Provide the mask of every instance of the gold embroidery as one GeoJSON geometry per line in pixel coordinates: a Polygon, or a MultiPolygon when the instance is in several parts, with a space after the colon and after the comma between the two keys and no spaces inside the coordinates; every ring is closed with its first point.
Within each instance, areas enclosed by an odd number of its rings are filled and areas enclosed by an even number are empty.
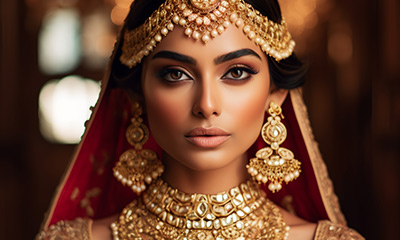
{"type": "Polygon", "coordinates": [[[96,172],[98,176],[103,174],[105,170],[105,165],[106,167],[107,163],[111,161],[111,159],[106,152],[103,152],[103,159],[102,161],[96,160],[95,156],[93,155],[90,156],[90,161],[92,164],[92,172],[96,172]]]}
{"type": "Polygon", "coordinates": [[[91,220],[87,219],[78,218],[73,221],[61,221],[49,227],[48,229],[41,232],[36,236],[35,240],[72,240],[70,239],[77,240],[90,240],[90,233],[89,229],[91,228],[91,220]]]}
{"type": "Polygon", "coordinates": [[[85,199],[84,197],[80,202],[80,206],[81,208],[85,208],[86,212],[86,213],[88,216],[92,216],[94,215],[94,211],[92,207],[91,206],[90,202],[90,198],[96,197],[101,194],[101,189],[99,188],[94,188],[89,190],[88,190],[85,195],[85,199]]]}
{"type": "Polygon", "coordinates": [[[319,221],[318,224],[316,231],[314,240],[362,240],[366,239],[364,238],[358,233],[352,229],[346,227],[346,226],[338,224],[335,224],[327,220],[322,220],[324,221],[319,221]]]}
{"type": "Polygon", "coordinates": [[[80,192],[78,187],[75,187],[73,191],[70,196],[70,198],[72,201],[76,200],[79,195],[80,192]]]}
{"type": "Polygon", "coordinates": [[[321,154],[319,150],[318,145],[314,138],[310,124],[308,116],[306,107],[303,101],[301,89],[299,88],[290,91],[290,95],[297,120],[306,145],[307,150],[309,154],[310,160],[312,164],[321,196],[323,202],[329,218],[332,222],[341,224],[346,225],[346,221],[341,211],[337,196],[335,194],[333,189],[333,185],[328,175],[325,163],[323,162],[321,154]]]}

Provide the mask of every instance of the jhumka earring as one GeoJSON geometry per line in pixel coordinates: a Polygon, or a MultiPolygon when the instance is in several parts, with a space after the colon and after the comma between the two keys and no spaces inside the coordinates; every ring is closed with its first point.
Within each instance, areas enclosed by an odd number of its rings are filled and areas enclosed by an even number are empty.
{"type": "Polygon", "coordinates": [[[130,145],[131,145],[135,148],[126,151],[121,155],[117,164],[113,169],[115,177],[124,185],[128,185],[135,193],[139,194],[146,189],[145,183],[150,184],[152,181],[160,176],[164,170],[164,167],[154,151],[147,149],[142,149],[143,144],[149,139],[149,131],[145,124],[143,124],[143,120],[140,116],[142,113],[142,108],[138,102],[134,102],[132,106],[133,117],[131,119],[131,123],[126,132],[126,138],[130,145]]]}
{"type": "Polygon", "coordinates": [[[271,102],[270,107],[268,111],[271,116],[269,116],[261,131],[262,138],[270,146],[258,150],[256,154],[256,158],[251,158],[247,168],[250,175],[259,183],[266,183],[269,181],[268,189],[273,192],[278,191],[282,188],[282,182],[284,181],[287,183],[295,179],[299,176],[301,171],[300,167],[301,163],[295,159],[293,152],[288,149],[278,146],[284,142],[287,136],[287,132],[286,128],[281,121],[281,117],[283,118],[281,107],[273,102],[271,102]]]}

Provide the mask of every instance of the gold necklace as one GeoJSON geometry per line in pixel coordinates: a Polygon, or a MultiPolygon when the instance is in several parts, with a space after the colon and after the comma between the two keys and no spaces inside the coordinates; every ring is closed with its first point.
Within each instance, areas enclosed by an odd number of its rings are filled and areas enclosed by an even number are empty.
{"type": "Polygon", "coordinates": [[[264,193],[255,182],[249,181],[227,191],[215,195],[201,194],[188,194],[171,187],[160,179],[159,179],[150,186],[141,199],[135,200],[125,207],[118,220],[111,225],[114,240],[143,239],[167,239],[190,240],[214,240],[236,239],[240,240],[249,239],[273,239],[277,240],[287,239],[289,228],[284,221],[282,215],[277,207],[265,197],[264,193]]]}

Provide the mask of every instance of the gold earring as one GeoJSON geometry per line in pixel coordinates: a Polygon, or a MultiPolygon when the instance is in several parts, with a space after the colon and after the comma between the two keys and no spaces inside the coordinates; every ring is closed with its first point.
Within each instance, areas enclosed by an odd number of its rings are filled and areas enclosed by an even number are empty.
{"type": "Polygon", "coordinates": [[[115,177],[124,185],[128,185],[135,193],[139,194],[146,189],[145,183],[150,184],[153,180],[157,178],[162,174],[164,167],[154,151],[147,149],[142,149],[143,144],[149,139],[149,131],[145,124],[143,124],[143,120],[140,116],[142,113],[142,109],[139,103],[135,102],[132,106],[133,117],[131,119],[131,123],[126,132],[127,141],[135,148],[126,151],[121,155],[116,165],[113,169],[115,177]]]}
{"type": "Polygon", "coordinates": [[[295,159],[293,152],[288,149],[278,146],[284,142],[287,136],[287,129],[281,121],[281,117],[283,118],[281,107],[273,102],[271,102],[270,107],[268,111],[271,116],[269,116],[261,131],[262,138],[270,147],[263,148],[257,151],[256,158],[251,158],[247,168],[250,175],[259,183],[266,183],[269,181],[268,189],[273,192],[278,191],[282,188],[282,182],[284,181],[287,183],[295,179],[299,176],[301,171],[300,167],[301,163],[295,159]]]}

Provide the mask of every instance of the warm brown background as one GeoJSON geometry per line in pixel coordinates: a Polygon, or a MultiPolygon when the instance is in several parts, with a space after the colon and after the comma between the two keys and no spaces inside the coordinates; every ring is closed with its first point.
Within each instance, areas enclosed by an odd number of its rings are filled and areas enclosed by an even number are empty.
{"type": "MultiPolygon", "coordinates": [[[[319,19],[315,27],[303,32],[297,40],[300,55],[309,56],[310,66],[308,80],[304,88],[306,101],[315,133],[345,214],[349,224],[369,239],[396,239],[400,234],[399,208],[400,130],[400,2],[396,0],[319,0],[324,3],[316,13],[319,19]],[[340,36],[349,36],[351,41],[342,44],[340,36]]],[[[38,124],[38,96],[40,89],[46,81],[63,76],[46,76],[39,71],[37,64],[37,37],[43,15],[52,0],[0,0],[0,49],[1,53],[0,76],[0,239],[32,239],[38,230],[53,193],[75,146],[51,144],[45,141],[39,133],[38,124]]],[[[90,12],[95,6],[107,4],[112,0],[75,1],[83,14],[90,12]]],[[[101,79],[103,72],[88,71],[83,65],[70,72],[95,79],[101,79]]],[[[290,4],[296,0],[280,0],[288,5],[285,11],[290,12],[290,4]]]]}

